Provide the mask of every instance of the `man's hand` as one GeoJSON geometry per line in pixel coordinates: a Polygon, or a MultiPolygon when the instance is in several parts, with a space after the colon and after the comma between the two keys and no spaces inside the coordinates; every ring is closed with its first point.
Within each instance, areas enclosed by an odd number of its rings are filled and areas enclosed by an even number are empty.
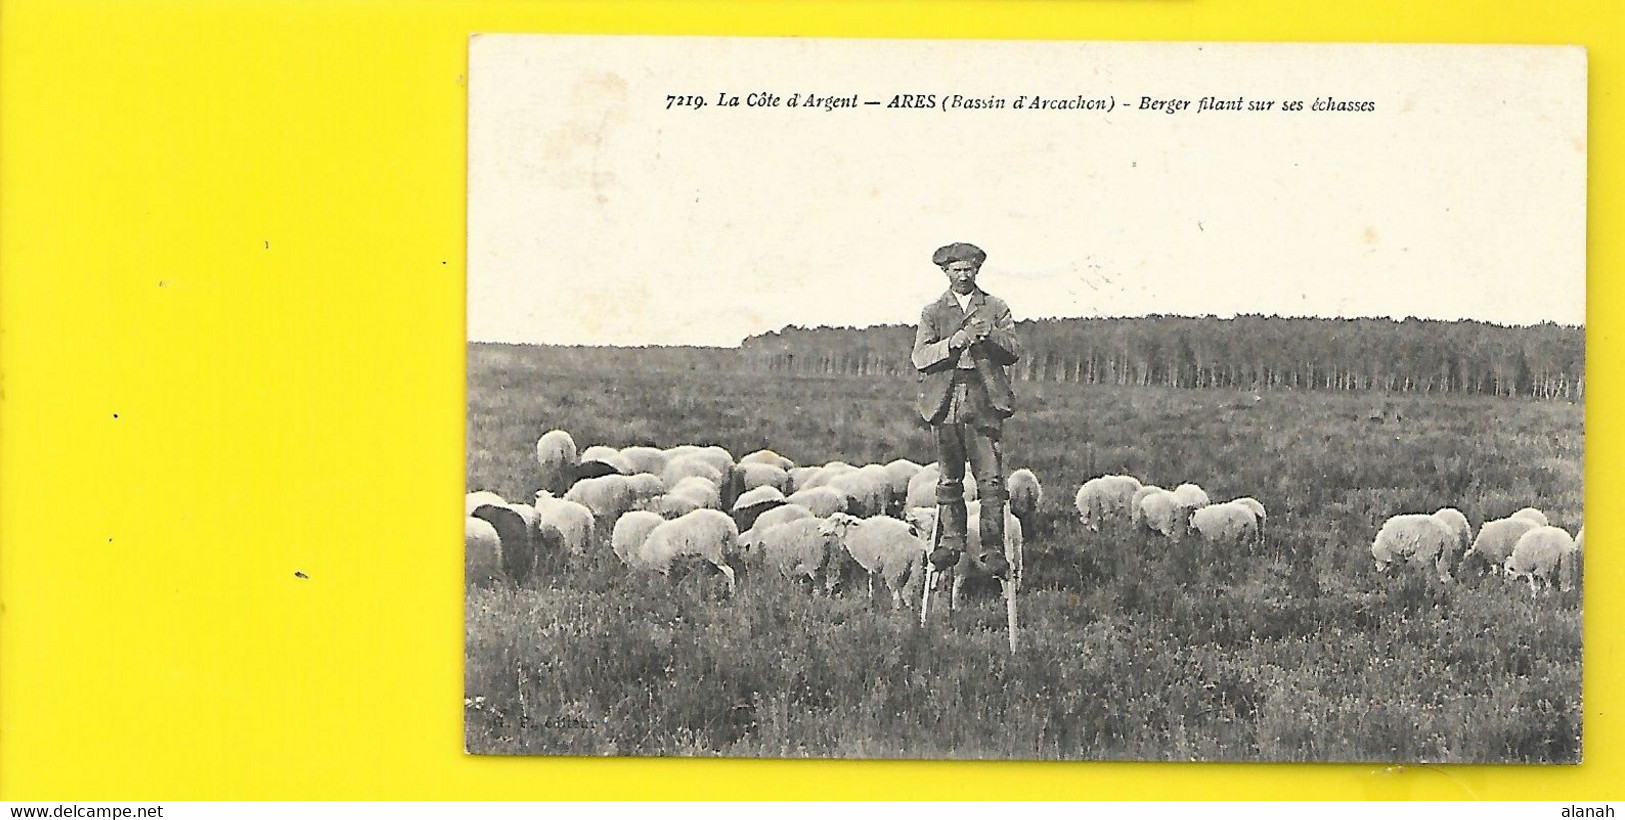
{"type": "Polygon", "coordinates": [[[968,328],[961,328],[953,333],[948,340],[949,347],[953,349],[963,349],[978,339],[974,338],[968,328]]]}
{"type": "Polygon", "coordinates": [[[983,319],[976,319],[970,323],[968,330],[970,331],[972,343],[979,342],[985,339],[990,335],[993,328],[992,323],[983,319]]]}

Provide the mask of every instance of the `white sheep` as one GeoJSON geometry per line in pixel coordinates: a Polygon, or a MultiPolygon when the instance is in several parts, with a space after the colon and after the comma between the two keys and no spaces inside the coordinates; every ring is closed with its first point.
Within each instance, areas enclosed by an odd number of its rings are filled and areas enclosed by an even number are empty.
{"type": "Polygon", "coordinates": [[[621,475],[630,475],[636,471],[618,449],[602,445],[594,445],[583,450],[578,459],[578,466],[585,466],[590,465],[594,462],[608,466],[621,475]]]}
{"type": "Polygon", "coordinates": [[[730,452],[721,446],[710,445],[698,448],[690,457],[697,458],[709,464],[716,469],[720,476],[727,477],[737,465],[730,452]]]}
{"type": "Polygon", "coordinates": [[[670,487],[666,495],[692,500],[700,507],[714,509],[722,509],[721,491],[716,483],[703,477],[697,476],[690,476],[680,480],[670,487]]]}
{"type": "Polygon", "coordinates": [[[1267,518],[1266,509],[1260,501],[1250,496],[1246,496],[1234,499],[1227,503],[1238,505],[1246,508],[1253,514],[1255,521],[1256,540],[1262,542],[1267,518]]]}
{"type": "Polygon", "coordinates": [[[859,474],[867,476],[877,494],[883,499],[881,512],[886,512],[898,504],[899,498],[894,492],[891,472],[882,464],[868,464],[859,468],[859,474]]]}
{"type": "Polygon", "coordinates": [[[658,476],[664,471],[668,460],[665,452],[657,448],[646,446],[631,446],[620,449],[620,454],[630,468],[632,473],[649,473],[658,476]]]}
{"type": "Polygon", "coordinates": [[[487,586],[501,574],[501,545],[498,533],[494,526],[486,520],[469,515],[465,519],[465,584],[472,586],[487,586]]]}
{"type": "Polygon", "coordinates": [[[883,514],[889,503],[890,482],[882,467],[879,476],[866,468],[837,474],[824,488],[815,488],[802,492],[816,492],[820,489],[829,489],[842,494],[846,500],[844,512],[862,518],[883,514]]]}
{"type": "Polygon", "coordinates": [[[1211,502],[1207,493],[1199,486],[1193,483],[1182,483],[1172,491],[1176,503],[1188,513],[1200,508],[1208,506],[1211,502]]]}
{"type": "Polygon", "coordinates": [[[806,488],[806,482],[821,472],[822,467],[816,466],[792,467],[788,472],[790,483],[790,493],[806,488]]]}
{"type": "Polygon", "coordinates": [[[704,505],[689,497],[664,494],[642,502],[636,505],[637,509],[654,512],[668,519],[674,519],[699,509],[705,509],[704,505]]]}
{"type": "Polygon", "coordinates": [[[747,560],[760,556],[761,535],[773,527],[796,520],[815,517],[808,509],[798,504],[786,504],[761,513],[749,529],[742,531],[739,540],[740,550],[747,560]]]}
{"type": "Polygon", "coordinates": [[[1447,556],[1446,565],[1452,567],[1458,566],[1472,540],[1471,526],[1463,513],[1458,509],[1451,507],[1445,507],[1435,511],[1432,515],[1448,528],[1455,536],[1455,540],[1452,544],[1447,556]]]}
{"type": "Polygon", "coordinates": [[[1544,513],[1536,508],[1532,507],[1525,507],[1511,514],[1508,518],[1516,518],[1530,521],[1537,526],[1547,526],[1549,522],[1544,513]]]}
{"type": "Polygon", "coordinates": [[[725,577],[730,595],[735,589],[735,573],[727,559],[738,551],[738,533],[734,522],[728,515],[716,510],[700,509],[672,520],[663,521],[650,531],[637,552],[637,565],[668,576],[674,564],[681,559],[697,558],[714,565],[725,577]]]}
{"type": "Polygon", "coordinates": [[[556,494],[563,493],[570,485],[574,477],[574,472],[577,462],[577,450],[575,442],[568,432],[561,430],[551,430],[541,436],[536,443],[536,456],[541,473],[541,484],[542,488],[556,494]]]}
{"type": "Polygon", "coordinates": [[[636,563],[639,550],[652,530],[667,519],[654,512],[643,510],[633,510],[618,518],[614,525],[611,538],[611,544],[614,554],[628,565],[636,563]]]}
{"type": "Polygon", "coordinates": [[[1551,526],[1538,526],[1521,536],[1502,566],[1508,578],[1527,578],[1532,595],[1537,592],[1537,580],[1545,583],[1549,589],[1560,582],[1564,591],[1573,587],[1573,561],[1564,562],[1565,556],[1571,556],[1575,550],[1574,539],[1563,529],[1551,526]],[[1562,575],[1569,577],[1553,577],[1562,575]]]}
{"type": "Polygon", "coordinates": [[[737,498],[732,506],[732,511],[738,511],[765,504],[776,502],[786,502],[786,496],[778,488],[771,486],[761,486],[744,492],[737,498]]]}
{"type": "Polygon", "coordinates": [[[675,487],[682,479],[690,477],[701,477],[709,480],[719,487],[730,472],[721,471],[712,464],[710,460],[703,458],[698,452],[671,458],[661,474],[661,478],[668,487],[675,487]]]}
{"type": "Polygon", "coordinates": [[[545,490],[537,491],[535,505],[538,515],[538,527],[549,524],[560,532],[564,546],[571,555],[585,555],[596,537],[596,522],[592,511],[582,504],[553,496],[545,490]]]}
{"type": "Polygon", "coordinates": [[[1378,571],[1385,571],[1396,562],[1404,561],[1433,564],[1441,581],[1451,581],[1447,558],[1450,546],[1455,540],[1455,533],[1437,518],[1428,514],[1403,514],[1391,517],[1381,527],[1371,546],[1371,553],[1378,571]]]}
{"type": "Polygon", "coordinates": [[[824,465],[803,481],[799,489],[810,489],[827,486],[838,476],[856,471],[857,467],[842,461],[833,461],[824,465]]]}
{"type": "Polygon", "coordinates": [[[736,468],[740,481],[740,491],[747,491],[760,487],[771,487],[783,492],[790,485],[788,472],[775,465],[755,462],[743,462],[736,468]]]}
{"type": "Polygon", "coordinates": [[[910,482],[915,475],[922,470],[923,466],[904,458],[898,458],[884,465],[891,487],[893,502],[892,512],[906,507],[910,482]]]}
{"type": "Polygon", "coordinates": [[[1465,569],[1472,562],[1482,561],[1493,573],[1500,573],[1517,542],[1525,534],[1540,525],[1526,518],[1506,518],[1485,523],[1463,557],[1462,564],[1465,569]]]}
{"type": "Polygon", "coordinates": [[[1024,521],[1030,522],[1042,503],[1043,489],[1036,474],[1027,468],[1020,468],[1011,473],[1006,482],[1009,506],[1013,514],[1024,521]]]}
{"type": "Polygon", "coordinates": [[[1104,475],[1087,480],[1081,485],[1074,498],[1074,503],[1083,524],[1093,532],[1115,521],[1133,520],[1137,493],[1143,488],[1138,479],[1131,476],[1104,475]]]}
{"type": "Polygon", "coordinates": [[[833,592],[840,579],[840,560],[844,553],[842,543],[846,532],[859,522],[855,517],[840,512],[826,519],[812,518],[799,519],[775,526],[760,533],[759,545],[761,558],[765,564],[776,569],[786,578],[806,577],[815,583],[822,572],[826,592],[833,592]]]}
{"type": "Polygon", "coordinates": [[[627,477],[627,484],[631,489],[635,499],[640,501],[656,497],[665,493],[667,488],[663,480],[656,474],[645,472],[640,472],[627,477]]]}
{"type": "Polygon", "coordinates": [[[740,465],[756,463],[770,465],[787,472],[795,466],[794,462],[769,449],[761,449],[753,452],[739,459],[738,464],[740,465]]]}
{"type": "Polygon", "coordinates": [[[471,516],[478,507],[488,504],[498,506],[503,506],[507,504],[506,500],[496,493],[482,490],[465,494],[465,516],[471,516]]]}
{"type": "Polygon", "coordinates": [[[1204,542],[1213,544],[1238,545],[1257,541],[1258,518],[1247,505],[1232,502],[1220,503],[1197,508],[1191,515],[1191,526],[1201,537],[1204,542]]]}
{"type": "Polygon", "coordinates": [[[1139,504],[1139,518],[1147,528],[1166,537],[1175,538],[1181,537],[1188,530],[1189,518],[1185,510],[1178,502],[1173,492],[1159,489],[1143,496],[1139,504]]]}
{"type": "Polygon", "coordinates": [[[812,512],[815,517],[824,518],[839,512],[845,512],[847,508],[847,498],[843,493],[830,487],[822,486],[800,490],[786,497],[789,503],[801,505],[812,512]]]}
{"type": "Polygon", "coordinates": [[[563,498],[582,505],[590,510],[601,528],[608,528],[621,515],[634,508],[638,496],[628,476],[615,474],[582,480],[573,485],[563,498]]]}
{"type": "Polygon", "coordinates": [[[879,516],[865,519],[846,532],[844,543],[848,554],[868,575],[869,595],[873,597],[874,577],[879,575],[892,596],[892,609],[899,609],[918,594],[924,576],[923,567],[930,547],[915,526],[891,517],[879,516]]]}
{"type": "Polygon", "coordinates": [[[1137,526],[1147,526],[1141,507],[1141,502],[1148,496],[1154,493],[1163,492],[1164,488],[1151,484],[1146,484],[1134,492],[1130,500],[1129,518],[1132,525],[1137,526]]]}

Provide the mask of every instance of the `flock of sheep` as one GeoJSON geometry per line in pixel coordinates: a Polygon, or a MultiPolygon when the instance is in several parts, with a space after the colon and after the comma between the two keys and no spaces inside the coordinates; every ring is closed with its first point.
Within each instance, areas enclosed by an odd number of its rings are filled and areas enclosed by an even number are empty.
{"type": "MultiPolygon", "coordinates": [[[[740,568],[766,568],[833,593],[846,569],[854,564],[866,574],[871,596],[877,579],[891,592],[894,608],[919,589],[936,503],[937,466],[898,459],[886,464],[799,466],[770,450],[761,450],[737,459],[718,446],[681,445],[669,448],[592,446],[578,452],[570,434],[555,429],[540,437],[536,449],[543,487],[531,502],[512,503],[489,491],[468,492],[465,501],[468,581],[481,584],[503,576],[519,582],[550,556],[585,555],[604,546],[628,566],[668,575],[681,564],[710,564],[734,589],[740,568]]],[[[1020,468],[1009,476],[1004,551],[1017,584],[1022,566],[1023,521],[1031,522],[1042,500],[1042,487],[1032,471],[1020,468]]],[[[979,508],[974,480],[966,481],[969,555],[979,555],[979,508]]],[[[954,577],[955,593],[972,567],[964,562],[954,577]]]]}
{"type": "MultiPolygon", "coordinates": [[[[512,503],[487,490],[466,494],[466,566],[468,583],[485,584],[504,577],[518,583],[546,562],[608,548],[624,564],[669,576],[679,565],[708,564],[721,574],[732,592],[740,568],[771,570],[833,593],[849,566],[862,568],[872,597],[877,576],[898,608],[918,594],[936,513],[937,467],[900,459],[885,464],[800,466],[767,449],[737,459],[718,446],[681,445],[669,448],[591,446],[579,452],[571,435],[556,429],[540,437],[535,448],[542,486],[531,502],[512,503]]],[[[1370,549],[1379,571],[1402,561],[1434,566],[1442,582],[1452,579],[1452,568],[1482,567],[1508,576],[1569,590],[1578,576],[1584,531],[1572,538],[1532,507],[1484,525],[1474,539],[1467,518],[1453,507],[1428,515],[1398,515],[1383,524],[1370,549]]],[[[1079,517],[1088,529],[1134,527],[1177,541],[1196,536],[1205,544],[1242,546],[1262,541],[1266,519],[1265,505],[1250,496],[1214,504],[1200,486],[1186,482],[1169,491],[1130,476],[1106,475],[1085,481],[1074,498],[1079,517]]],[[[1004,553],[1011,566],[1012,591],[1021,584],[1024,532],[1030,532],[1044,493],[1038,477],[1020,468],[1008,476],[1004,553]]],[[[969,549],[953,575],[954,598],[981,551],[976,483],[966,476],[969,549]]]]}
{"type": "MultiPolygon", "coordinates": [[[[1400,562],[1432,566],[1443,583],[1453,580],[1452,570],[1501,574],[1510,579],[1527,578],[1533,594],[1541,583],[1567,591],[1578,581],[1583,558],[1583,527],[1572,537],[1563,529],[1549,525],[1545,515],[1534,507],[1524,508],[1506,518],[1485,522],[1475,539],[1466,515],[1448,506],[1431,514],[1404,514],[1391,517],[1380,528],[1370,548],[1378,572],[1385,572],[1400,562]]],[[[1265,506],[1250,496],[1215,505],[1197,484],[1182,484],[1171,491],[1142,483],[1132,476],[1108,475],[1089,480],[1077,491],[1076,506],[1084,525],[1095,531],[1114,522],[1127,523],[1176,540],[1194,534],[1207,543],[1238,545],[1263,538],[1266,515],[1265,506]]]]}

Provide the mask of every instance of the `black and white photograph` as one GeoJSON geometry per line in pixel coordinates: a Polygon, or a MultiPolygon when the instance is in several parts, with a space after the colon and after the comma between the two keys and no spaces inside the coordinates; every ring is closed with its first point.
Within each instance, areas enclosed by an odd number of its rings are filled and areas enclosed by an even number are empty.
{"type": "Polygon", "coordinates": [[[464,724],[467,753],[509,755],[1576,764],[1581,762],[1587,67],[1584,48],[1546,46],[1055,42],[484,34],[469,43],[464,724]]]}

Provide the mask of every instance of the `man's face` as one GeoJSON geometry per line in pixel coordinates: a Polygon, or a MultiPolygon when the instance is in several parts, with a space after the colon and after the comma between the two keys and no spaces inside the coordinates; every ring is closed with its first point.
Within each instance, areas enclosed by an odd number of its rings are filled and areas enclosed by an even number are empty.
{"type": "Polygon", "coordinates": [[[951,289],[957,293],[962,294],[970,293],[975,287],[975,279],[979,271],[979,265],[969,261],[955,261],[944,265],[943,269],[949,280],[951,289]]]}

